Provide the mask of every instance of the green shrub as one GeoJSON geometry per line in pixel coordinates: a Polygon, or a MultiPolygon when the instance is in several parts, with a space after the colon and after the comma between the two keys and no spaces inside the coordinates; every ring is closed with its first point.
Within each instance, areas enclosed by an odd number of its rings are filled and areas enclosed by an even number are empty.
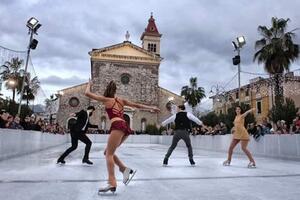
{"type": "Polygon", "coordinates": [[[160,135],[160,133],[156,125],[152,124],[148,124],[147,126],[146,124],[146,133],[150,135],[160,135]]]}

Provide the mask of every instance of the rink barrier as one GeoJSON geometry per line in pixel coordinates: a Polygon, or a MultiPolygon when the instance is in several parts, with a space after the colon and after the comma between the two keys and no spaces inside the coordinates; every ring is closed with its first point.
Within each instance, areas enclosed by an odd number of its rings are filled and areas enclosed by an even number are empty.
{"type": "Polygon", "coordinates": [[[56,135],[47,133],[43,133],[35,131],[26,131],[6,129],[0,129],[0,161],[2,160],[37,152],[44,150],[67,143],[69,140],[69,135],[56,135]]]}
{"type": "MultiPolygon", "coordinates": [[[[25,131],[4,129],[0,129],[0,160],[32,153],[43,150],[70,142],[70,138],[69,134],[63,135],[57,135],[32,131],[25,131]]],[[[300,160],[300,135],[266,135],[257,142],[252,137],[248,147],[254,155],[276,158],[294,160],[300,160]]],[[[191,136],[191,141],[193,148],[221,152],[227,152],[232,136],[230,135],[222,135],[218,136],[191,136]]],[[[172,141],[172,136],[142,135],[131,135],[126,141],[125,143],[134,144],[160,144],[169,146],[172,141]]],[[[88,137],[95,143],[106,143],[107,141],[108,135],[97,135],[89,134],[88,137]]],[[[240,146],[239,144],[235,150],[236,153],[242,153],[240,146]]],[[[180,141],[177,146],[183,147],[185,146],[184,142],[180,141]]]]}
{"type": "MultiPolygon", "coordinates": [[[[300,135],[266,135],[257,142],[252,137],[249,144],[249,148],[253,155],[268,157],[284,159],[295,160],[300,160],[300,135]]],[[[198,149],[208,150],[210,151],[227,152],[229,146],[231,142],[232,136],[230,135],[220,135],[216,136],[191,136],[191,141],[193,148],[198,149]]],[[[173,136],[140,135],[131,135],[125,143],[134,144],[154,144],[171,145],[173,136]]],[[[96,143],[106,143],[107,141],[108,135],[89,135],[91,140],[96,143]]],[[[243,153],[239,144],[234,151],[236,153],[243,154],[243,153]]],[[[185,144],[182,140],[177,145],[184,148],[185,144]]]]}
{"type": "MultiPolygon", "coordinates": [[[[283,159],[296,160],[300,160],[300,135],[266,135],[256,142],[251,136],[251,139],[248,147],[253,155],[268,157],[283,159]]],[[[191,141],[193,148],[214,151],[223,152],[227,152],[232,139],[232,135],[219,135],[217,136],[191,136],[191,141]]],[[[161,144],[166,145],[170,145],[173,137],[167,136],[162,136],[161,144]]],[[[243,153],[239,144],[234,151],[236,153],[243,154],[243,153]]],[[[181,141],[177,145],[182,147],[186,144],[182,141],[181,141]]]]}
{"type": "MultiPolygon", "coordinates": [[[[257,142],[251,136],[249,147],[253,155],[276,158],[294,160],[300,160],[300,135],[294,134],[296,135],[266,135],[257,142]]],[[[232,136],[230,135],[204,136],[190,136],[193,148],[214,151],[223,152],[227,152],[229,146],[231,142],[232,136]]],[[[131,135],[126,141],[125,143],[134,144],[154,144],[171,145],[173,136],[142,135],[131,135]]],[[[106,143],[107,141],[108,135],[89,135],[89,137],[93,142],[98,143],[106,143]]],[[[243,153],[239,144],[235,149],[235,153],[243,154],[243,153]]],[[[184,148],[185,144],[182,140],[177,145],[184,148]]]]}

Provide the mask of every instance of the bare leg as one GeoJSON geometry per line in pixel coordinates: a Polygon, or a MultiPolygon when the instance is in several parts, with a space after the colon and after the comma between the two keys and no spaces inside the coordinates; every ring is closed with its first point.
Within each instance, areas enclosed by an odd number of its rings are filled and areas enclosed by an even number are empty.
{"type": "Polygon", "coordinates": [[[255,162],[250,152],[247,147],[249,142],[248,140],[241,140],[241,146],[243,151],[247,156],[251,163],[252,161],[255,165],[255,162]]]}
{"type": "MultiPolygon", "coordinates": [[[[125,172],[123,171],[127,168],[126,167],[123,163],[118,157],[115,153],[113,157],[115,164],[119,167],[119,171],[121,172],[125,172]]],[[[123,136],[123,137],[120,144],[119,145],[119,146],[129,137],[127,136],[123,136]]],[[[104,152],[104,155],[106,155],[106,149],[104,152]]]]}
{"type": "Polygon", "coordinates": [[[108,174],[108,181],[110,185],[115,186],[117,185],[116,178],[115,179],[114,165],[115,163],[114,158],[114,154],[117,148],[120,144],[124,135],[125,134],[121,131],[117,130],[112,130],[114,131],[111,131],[108,141],[106,149],[106,158],[108,174]]]}
{"type": "Polygon", "coordinates": [[[236,146],[236,145],[241,141],[237,139],[233,139],[230,145],[228,152],[228,156],[227,160],[230,162],[231,162],[233,151],[236,146]]]}

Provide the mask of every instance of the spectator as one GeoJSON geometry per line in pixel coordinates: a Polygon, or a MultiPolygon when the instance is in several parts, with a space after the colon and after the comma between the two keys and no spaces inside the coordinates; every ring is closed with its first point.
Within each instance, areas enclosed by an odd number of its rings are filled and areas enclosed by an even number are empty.
{"type": "Polygon", "coordinates": [[[218,123],[214,128],[213,133],[213,135],[217,135],[221,134],[221,127],[218,123]]]}
{"type": "Polygon", "coordinates": [[[300,116],[296,116],[295,121],[295,126],[296,126],[300,127],[300,116]]]}
{"type": "Polygon", "coordinates": [[[20,123],[20,119],[17,115],[14,119],[15,120],[11,123],[9,128],[14,129],[19,129],[23,130],[24,129],[21,125],[20,123]]]}
{"type": "Polygon", "coordinates": [[[31,130],[30,117],[28,116],[26,116],[24,120],[24,121],[21,122],[21,126],[25,129],[23,130],[31,130]]]}
{"type": "Polygon", "coordinates": [[[271,128],[272,130],[272,126],[268,119],[269,118],[264,117],[262,120],[262,125],[270,130],[271,128]]]}
{"type": "Polygon", "coordinates": [[[35,115],[33,113],[30,118],[30,130],[38,130],[38,128],[36,122],[37,122],[36,119],[35,115]]]}
{"type": "Polygon", "coordinates": [[[282,133],[285,134],[289,134],[289,126],[284,120],[282,123],[282,133]]]}
{"type": "Polygon", "coordinates": [[[253,136],[254,137],[257,133],[257,128],[255,123],[250,123],[248,126],[248,130],[249,134],[253,136]]]}
{"type": "Polygon", "coordinates": [[[8,128],[10,128],[12,123],[14,120],[13,116],[8,114],[8,115],[5,127],[8,128]]]}
{"type": "Polygon", "coordinates": [[[8,112],[7,114],[5,110],[1,110],[0,113],[0,128],[6,128],[7,119],[8,117],[8,112]]]}
{"type": "Polygon", "coordinates": [[[279,119],[276,124],[275,134],[283,134],[283,126],[282,122],[283,120],[280,121],[279,119]]]}
{"type": "Polygon", "coordinates": [[[228,130],[226,124],[222,122],[220,122],[220,134],[223,135],[227,134],[228,130]]]}

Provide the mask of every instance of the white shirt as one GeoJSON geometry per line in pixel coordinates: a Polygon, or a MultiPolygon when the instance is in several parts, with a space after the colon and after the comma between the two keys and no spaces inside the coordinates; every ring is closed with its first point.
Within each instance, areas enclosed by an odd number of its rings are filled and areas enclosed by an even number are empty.
{"type": "MultiPolygon", "coordinates": [[[[199,125],[203,125],[203,122],[200,120],[195,116],[191,113],[187,112],[187,115],[188,119],[194,122],[199,125]]],[[[162,126],[164,126],[170,123],[175,122],[176,116],[176,114],[173,115],[164,121],[162,122],[162,126]]]]}

